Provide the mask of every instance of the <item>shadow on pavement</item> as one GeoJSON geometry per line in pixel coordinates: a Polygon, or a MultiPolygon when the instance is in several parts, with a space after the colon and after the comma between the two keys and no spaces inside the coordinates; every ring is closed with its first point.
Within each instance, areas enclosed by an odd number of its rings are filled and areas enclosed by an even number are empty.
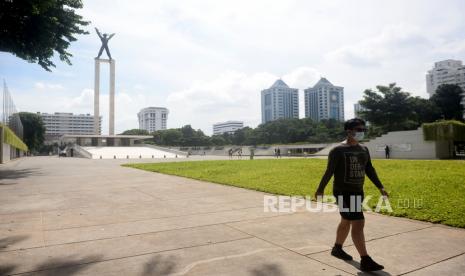
{"type": "Polygon", "coordinates": [[[12,273],[16,267],[15,265],[0,265],[0,275],[8,275],[12,273]]]}
{"type": "Polygon", "coordinates": [[[74,257],[66,258],[52,258],[45,262],[37,266],[33,269],[34,275],[52,276],[59,275],[71,275],[75,274],[88,267],[102,260],[103,255],[88,255],[90,256],[79,258],[72,258],[74,257]]]}
{"type": "Polygon", "coordinates": [[[0,250],[4,249],[14,244],[22,241],[28,238],[30,236],[24,235],[18,235],[14,236],[10,236],[5,238],[1,238],[0,241],[0,250]]]}
{"type": "Polygon", "coordinates": [[[31,176],[37,176],[41,175],[41,174],[38,169],[19,169],[13,170],[3,169],[1,170],[0,171],[0,185],[10,185],[17,184],[17,183],[12,182],[10,183],[2,181],[4,180],[10,180],[24,178],[31,176]]]}
{"type": "Polygon", "coordinates": [[[163,256],[155,256],[144,265],[144,270],[142,274],[143,275],[166,275],[171,273],[176,268],[176,264],[174,261],[175,257],[173,256],[161,257],[163,256]]]}
{"type": "MultiPolygon", "coordinates": [[[[356,274],[359,276],[377,275],[379,276],[389,276],[393,275],[389,273],[382,270],[378,270],[380,271],[366,272],[361,271],[356,274]]],[[[355,267],[355,268],[360,269],[360,263],[356,261],[352,260],[353,261],[346,261],[346,263],[350,264],[355,267]]]]}
{"type": "Polygon", "coordinates": [[[272,264],[264,264],[256,268],[252,269],[250,272],[255,276],[279,276],[284,275],[284,274],[279,266],[280,265],[272,264]]]}

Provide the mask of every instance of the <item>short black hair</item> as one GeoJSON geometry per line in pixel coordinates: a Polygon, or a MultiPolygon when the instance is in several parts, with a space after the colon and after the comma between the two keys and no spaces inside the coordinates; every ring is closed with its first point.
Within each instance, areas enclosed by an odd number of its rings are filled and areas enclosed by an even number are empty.
{"type": "Polygon", "coordinates": [[[352,118],[354,119],[347,120],[344,124],[344,130],[349,130],[353,129],[358,126],[361,125],[365,126],[366,124],[364,120],[359,118],[352,118]]]}

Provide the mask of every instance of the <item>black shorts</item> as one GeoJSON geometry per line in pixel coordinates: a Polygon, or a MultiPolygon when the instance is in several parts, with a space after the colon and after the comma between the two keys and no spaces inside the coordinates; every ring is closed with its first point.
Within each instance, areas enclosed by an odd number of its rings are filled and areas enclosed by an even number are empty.
{"type": "Polygon", "coordinates": [[[338,206],[341,217],[348,220],[359,220],[364,219],[362,204],[364,197],[364,193],[362,192],[357,193],[353,192],[333,191],[333,194],[336,199],[336,202],[338,206]]]}

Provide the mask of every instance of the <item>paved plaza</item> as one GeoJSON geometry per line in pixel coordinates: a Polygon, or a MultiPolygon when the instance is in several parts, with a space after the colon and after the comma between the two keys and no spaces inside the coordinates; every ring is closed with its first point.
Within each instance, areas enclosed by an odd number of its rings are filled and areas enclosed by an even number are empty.
{"type": "MultiPolygon", "coordinates": [[[[349,237],[346,250],[355,257],[355,261],[345,262],[330,256],[329,252],[334,240],[336,226],[340,216],[336,213],[313,213],[303,210],[293,213],[278,213],[264,212],[263,201],[264,193],[178,177],[148,172],[119,166],[129,160],[97,160],[74,158],[28,157],[0,166],[0,275],[238,275],[272,276],[287,275],[364,275],[358,269],[359,259],[349,237]]],[[[366,275],[465,275],[465,230],[406,219],[366,213],[366,234],[368,250],[374,259],[386,267],[385,271],[366,275]]],[[[143,162],[137,159],[129,162],[143,162]]]]}

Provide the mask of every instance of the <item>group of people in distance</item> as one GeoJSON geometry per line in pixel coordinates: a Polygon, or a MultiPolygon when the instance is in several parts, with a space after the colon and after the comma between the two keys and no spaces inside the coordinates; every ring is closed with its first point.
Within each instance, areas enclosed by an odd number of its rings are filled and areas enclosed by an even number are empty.
{"type": "Polygon", "coordinates": [[[234,149],[230,148],[228,151],[229,160],[230,159],[234,158],[233,157],[234,152],[237,152],[238,159],[242,159],[242,148],[240,148],[235,151],[234,149]]]}

